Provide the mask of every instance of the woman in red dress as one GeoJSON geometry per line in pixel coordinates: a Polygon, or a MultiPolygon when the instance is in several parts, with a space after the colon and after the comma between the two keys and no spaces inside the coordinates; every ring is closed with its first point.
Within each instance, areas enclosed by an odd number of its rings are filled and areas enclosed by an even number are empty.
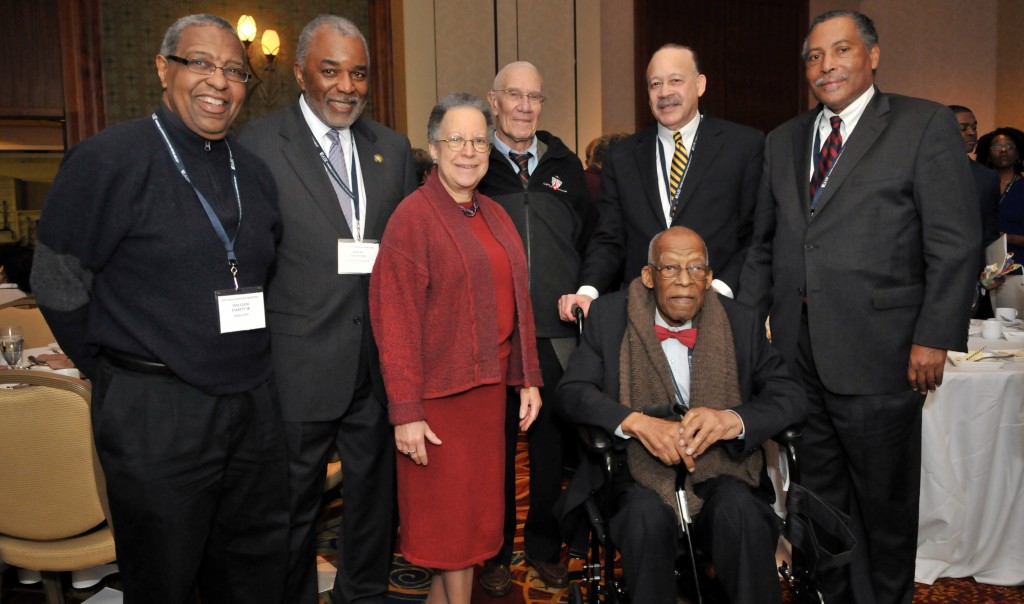
{"type": "Polygon", "coordinates": [[[389,401],[389,416],[395,432],[402,553],[410,563],[435,569],[428,603],[470,603],[474,565],[495,555],[501,546],[504,508],[504,411],[506,386],[520,388],[520,429],[528,429],[542,405],[537,387],[542,385],[536,350],[525,253],[512,221],[501,207],[475,190],[487,170],[492,120],[486,105],[474,95],[455,93],[443,98],[431,113],[428,124],[429,152],[437,167],[424,185],[401,203],[389,220],[370,281],[370,313],[389,401]]]}

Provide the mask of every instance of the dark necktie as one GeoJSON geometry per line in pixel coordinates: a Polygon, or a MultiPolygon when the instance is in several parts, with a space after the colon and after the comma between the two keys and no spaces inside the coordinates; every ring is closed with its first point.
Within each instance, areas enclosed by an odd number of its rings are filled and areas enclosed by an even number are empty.
{"type": "Polygon", "coordinates": [[[843,145],[842,136],[840,132],[840,127],[842,123],[842,119],[838,116],[834,116],[830,118],[830,122],[832,129],[821,150],[819,162],[810,184],[810,194],[812,199],[840,153],[843,145]]]}
{"type": "Polygon", "coordinates": [[[675,331],[670,330],[660,325],[655,325],[655,332],[660,342],[670,338],[675,338],[685,346],[691,349],[694,347],[697,337],[698,328],[691,328],[675,331]]]}
{"type": "Polygon", "coordinates": [[[674,150],[670,173],[670,188],[669,192],[670,202],[670,216],[674,218],[679,206],[678,190],[681,185],[683,176],[688,164],[688,157],[682,139],[681,132],[675,132],[673,135],[675,145],[674,150]]]}
{"type": "MultiPolygon", "coordinates": [[[[327,135],[331,142],[331,146],[328,154],[328,158],[335,170],[347,187],[351,185],[345,163],[344,154],[340,140],[340,135],[337,130],[333,129],[328,131],[327,135]]],[[[353,228],[352,205],[350,202],[350,197],[334,179],[333,177],[328,177],[338,197],[340,206],[342,210],[347,223],[351,231],[353,228]]]]}
{"type": "Polygon", "coordinates": [[[529,180],[528,162],[532,156],[532,154],[528,152],[524,153],[517,153],[514,151],[509,151],[509,157],[519,166],[519,176],[524,189],[528,186],[529,180]]]}

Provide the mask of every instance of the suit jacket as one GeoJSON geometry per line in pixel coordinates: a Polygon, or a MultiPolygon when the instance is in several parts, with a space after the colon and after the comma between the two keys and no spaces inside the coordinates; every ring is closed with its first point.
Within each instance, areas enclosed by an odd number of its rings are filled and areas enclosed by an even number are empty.
{"type": "MultiPolygon", "coordinates": [[[[805,394],[766,337],[763,325],[752,308],[719,296],[732,328],[742,404],[732,408],[743,420],[745,432],[743,440],[719,441],[735,457],[756,452],[764,442],[788,427],[804,422],[807,411],[805,394]]],[[[631,411],[619,402],[619,366],[620,352],[627,322],[627,291],[620,291],[595,300],[590,310],[580,345],[572,356],[555,395],[556,408],[563,417],[576,424],[597,426],[612,434],[631,411]]],[[[563,515],[576,508],[602,481],[602,472],[589,462],[581,465],[560,507],[563,515]]],[[[626,440],[615,437],[615,446],[624,456],[626,440]]],[[[651,330],[655,326],[651,316],[651,330]]],[[[706,295],[718,295],[711,291],[706,295]]]]}
{"type": "Polygon", "coordinates": [[[995,171],[971,159],[969,163],[974,181],[980,208],[982,224],[982,243],[986,246],[996,240],[1000,234],[998,226],[999,203],[1000,197],[999,176],[995,171]]]}
{"type": "Polygon", "coordinates": [[[906,373],[912,343],[947,350],[965,350],[969,313],[981,238],[979,213],[973,200],[977,197],[952,111],[933,102],[876,91],[843,149],[813,217],[809,214],[809,178],[814,124],[821,108],[810,111],[776,128],[767,138],[764,175],[759,195],[754,240],[742,274],[740,299],[770,313],[773,341],[788,363],[795,357],[805,296],[813,358],[824,387],[837,394],[862,395],[901,392],[909,388],[906,373]]]}
{"type": "MultiPolygon", "coordinates": [[[[680,195],[681,206],[671,224],[685,226],[697,231],[706,242],[715,276],[737,290],[740,272],[753,229],[753,214],[763,160],[764,134],[752,128],[705,115],[701,123],[680,195]]],[[[647,262],[648,246],[654,235],[667,228],[658,182],[662,177],[656,144],[658,131],[656,124],[623,140],[610,148],[601,172],[598,226],[587,249],[580,285],[592,285],[602,292],[632,281],[647,262]]]]}
{"type": "MultiPolygon", "coordinates": [[[[312,141],[312,136],[297,101],[290,106],[250,124],[240,135],[238,140],[264,159],[278,184],[283,233],[266,290],[267,325],[271,333],[274,365],[284,421],[329,421],[345,414],[356,387],[360,367],[369,367],[379,402],[386,403],[376,350],[372,341],[368,308],[368,275],[338,275],[338,240],[353,237],[327,173],[312,141]]],[[[359,158],[366,195],[365,239],[381,240],[387,222],[398,203],[417,187],[414,162],[408,138],[363,116],[351,126],[359,158]]]]}

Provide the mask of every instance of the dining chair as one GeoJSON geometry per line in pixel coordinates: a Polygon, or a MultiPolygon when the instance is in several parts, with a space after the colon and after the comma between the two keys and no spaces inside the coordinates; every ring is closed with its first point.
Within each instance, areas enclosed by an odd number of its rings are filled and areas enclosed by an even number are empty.
{"type": "Polygon", "coordinates": [[[116,559],[113,536],[107,510],[103,475],[94,449],[90,417],[91,388],[89,382],[53,373],[9,369],[0,371],[0,526],[0,577],[8,565],[41,572],[47,604],[64,603],[61,572],[80,570],[112,562],[116,559]]]}

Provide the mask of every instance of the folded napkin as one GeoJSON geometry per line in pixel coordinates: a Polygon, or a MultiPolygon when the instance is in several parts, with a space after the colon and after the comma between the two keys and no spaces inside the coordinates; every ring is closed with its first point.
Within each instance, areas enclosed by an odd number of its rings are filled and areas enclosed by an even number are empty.
{"type": "Polygon", "coordinates": [[[37,360],[44,363],[53,370],[74,368],[73,362],[64,354],[55,354],[45,354],[35,355],[37,360]]]}

